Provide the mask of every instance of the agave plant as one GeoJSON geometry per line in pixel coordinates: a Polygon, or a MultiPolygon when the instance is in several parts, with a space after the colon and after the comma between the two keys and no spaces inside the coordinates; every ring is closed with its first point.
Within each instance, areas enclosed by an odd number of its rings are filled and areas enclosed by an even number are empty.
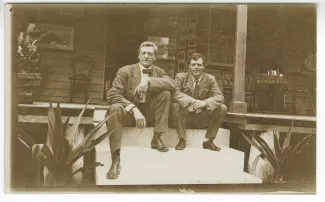
{"type": "Polygon", "coordinates": [[[251,134],[246,131],[241,131],[243,136],[251,145],[257,149],[260,153],[254,160],[251,170],[254,172],[256,168],[258,162],[260,158],[270,163],[274,170],[274,181],[283,181],[283,175],[286,169],[290,165],[293,163],[296,156],[298,154],[302,151],[315,136],[316,132],[315,130],[313,131],[307,136],[297,143],[295,147],[290,146],[291,135],[293,126],[293,121],[289,130],[286,134],[285,138],[282,145],[281,145],[277,134],[273,130],[274,152],[270,147],[265,140],[263,140],[260,136],[253,133],[251,134]]]}
{"type": "Polygon", "coordinates": [[[63,125],[62,120],[60,107],[60,103],[57,103],[57,108],[54,110],[50,101],[50,106],[48,112],[48,127],[46,144],[44,144],[39,155],[39,161],[48,169],[49,173],[54,185],[62,185],[71,183],[72,177],[76,174],[85,170],[93,167],[102,166],[102,164],[98,162],[92,165],[86,167],[82,167],[76,170],[73,170],[72,167],[75,162],[86,153],[93,149],[93,148],[111,134],[114,130],[107,132],[96,137],[96,133],[106,122],[111,116],[108,116],[101,122],[97,125],[90,131],[88,133],[76,148],[72,149],[73,140],[77,133],[83,114],[87,108],[88,102],[80,113],[72,127],[68,127],[70,116],[67,119],[63,125]]]}

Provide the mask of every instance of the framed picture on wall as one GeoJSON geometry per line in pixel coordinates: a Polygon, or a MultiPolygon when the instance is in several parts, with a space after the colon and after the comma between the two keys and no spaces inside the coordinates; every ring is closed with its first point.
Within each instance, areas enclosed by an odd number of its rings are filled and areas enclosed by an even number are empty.
{"type": "Polygon", "coordinates": [[[181,17],[178,22],[179,27],[181,28],[185,28],[187,25],[187,17],[181,17]]]}
{"type": "Polygon", "coordinates": [[[177,28],[178,22],[178,21],[177,17],[173,16],[170,16],[169,19],[169,24],[168,22],[169,27],[176,28],[177,28]]]}
{"type": "Polygon", "coordinates": [[[187,71],[187,65],[186,67],[187,62],[178,62],[178,72],[183,72],[187,71]]]}
{"type": "Polygon", "coordinates": [[[179,51],[178,54],[178,61],[184,61],[185,63],[186,58],[185,51],[179,51]]]}
{"type": "Polygon", "coordinates": [[[191,49],[189,50],[188,51],[187,58],[190,58],[193,53],[196,53],[196,49],[191,49]]]}
{"type": "Polygon", "coordinates": [[[188,37],[195,37],[196,35],[196,24],[191,24],[193,25],[189,26],[188,31],[188,37]]]}
{"type": "Polygon", "coordinates": [[[58,25],[49,24],[41,23],[37,23],[36,25],[37,29],[43,30],[42,31],[42,33],[40,37],[37,42],[38,48],[55,49],[60,50],[73,51],[74,49],[74,39],[75,31],[74,27],[58,25]]]}
{"type": "Polygon", "coordinates": [[[155,43],[158,47],[158,53],[157,58],[162,59],[166,59],[175,60],[176,46],[176,39],[166,37],[148,36],[148,41],[151,41],[155,43]]]}
{"type": "Polygon", "coordinates": [[[197,37],[189,37],[188,40],[188,47],[196,47],[197,43],[197,37]]]}
{"type": "Polygon", "coordinates": [[[178,44],[178,49],[185,49],[186,47],[186,38],[180,38],[178,44]]]}
{"type": "Polygon", "coordinates": [[[188,29],[187,28],[183,28],[179,30],[179,38],[187,38],[188,36],[188,29]]]}
{"type": "Polygon", "coordinates": [[[196,13],[191,15],[188,17],[188,23],[189,25],[196,24],[198,19],[198,14],[196,13]]]}

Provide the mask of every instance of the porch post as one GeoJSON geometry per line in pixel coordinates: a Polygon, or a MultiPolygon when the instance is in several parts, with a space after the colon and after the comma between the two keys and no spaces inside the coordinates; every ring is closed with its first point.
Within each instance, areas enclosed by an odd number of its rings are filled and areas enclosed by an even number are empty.
{"type": "Polygon", "coordinates": [[[233,76],[234,84],[232,92],[232,100],[229,105],[229,112],[246,113],[247,111],[247,104],[245,101],[245,72],[246,52],[246,48],[247,26],[247,5],[237,5],[236,11],[237,15],[236,26],[236,50],[235,67],[233,72],[233,76]]]}

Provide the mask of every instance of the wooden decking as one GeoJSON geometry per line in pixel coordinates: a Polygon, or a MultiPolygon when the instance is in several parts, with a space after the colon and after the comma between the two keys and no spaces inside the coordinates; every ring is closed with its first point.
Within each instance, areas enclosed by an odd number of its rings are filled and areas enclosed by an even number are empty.
{"type": "MultiPolygon", "coordinates": [[[[236,113],[228,112],[226,118],[240,118],[246,120],[254,119],[275,120],[297,121],[304,122],[316,122],[318,117],[314,116],[304,116],[296,115],[274,114],[250,113],[236,113]]],[[[270,131],[287,132],[289,129],[289,125],[276,125],[262,124],[251,122],[237,123],[240,130],[261,131],[270,131]]],[[[30,115],[19,115],[17,120],[21,123],[47,123],[47,116],[43,115],[30,115]]],[[[34,104],[19,104],[19,108],[41,108],[45,109],[50,107],[48,102],[34,102],[34,104]]],[[[86,104],[62,103],[60,105],[60,109],[83,109],[86,104]]],[[[100,111],[105,112],[109,107],[109,105],[95,105],[91,104],[87,106],[87,110],[93,110],[96,112],[100,111]]],[[[317,128],[294,127],[292,132],[297,133],[303,133],[307,134],[311,132],[317,128]]],[[[95,124],[96,120],[95,114],[94,117],[86,117],[82,118],[81,124],[95,124]]],[[[73,123],[75,117],[71,117],[70,123],[73,123]]],[[[56,103],[53,103],[53,107],[56,108],[56,103]]]]}

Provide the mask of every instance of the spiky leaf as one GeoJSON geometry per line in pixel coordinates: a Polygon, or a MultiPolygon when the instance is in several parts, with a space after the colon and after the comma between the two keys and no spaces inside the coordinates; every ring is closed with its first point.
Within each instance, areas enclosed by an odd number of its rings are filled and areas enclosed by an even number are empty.
{"type": "Polygon", "coordinates": [[[87,152],[91,151],[95,146],[101,142],[110,135],[116,130],[116,128],[108,132],[107,132],[102,135],[96,139],[90,142],[86,143],[81,146],[79,150],[75,151],[76,152],[72,155],[71,156],[68,161],[69,164],[73,164],[76,161],[83,155],[87,152]]]}
{"type": "Polygon", "coordinates": [[[41,152],[38,157],[40,161],[43,165],[47,167],[50,172],[54,172],[55,168],[55,162],[51,161],[45,154],[41,152]]]}
{"type": "Polygon", "coordinates": [[[259,160],[262,154],[258,154],[260,155],[256,156],[256,158],[255,158],[253,163],[251,167],[251,173],[255,173],[256,167],[259,160]]]}
{"type": "Polygon", "coordinates": [[[55,124],[55,114],[52,104],[52,102],[50,102],[50,105],[48,111],[48,125],[47,138],[46,143],[47,145],[54,155],[55,155],[55,153],[52,147],[53,144],[54,146],[54,128],[53,128],[55,124]]]}
{"type": "Polygon", "coordinates": [[[65,135],[63,136],[67,137],[66,136],[67,131],[70,118],[70,115],[69,115],[64,124],[63,128],[63,132],[65,135]]]}
{"type": "Polygon", "coordinates": [[[279,139],[276,133],[275,132],[274,130],[273,132],[274,148],[277,161],[277,162],[281,161],[282,155],[282,153],[280,145],[279,139]]]}
{"type": "Polygon", "coordinates": [[[278,163],[276,159],[276,157],[274,153],[270,148],[268,144],[258,135],[253,136],[254,139],[256,139],[256,141],[259,145],[265,152],[264,154],[270,162],[274,169],[277,170],[278,168],[278,163]]]}
{"type": "Polygon", "coordinates": [[[291,126],[289,130],[286,135],[282,148],[282,151],[287,147],[290,145],[291,137],[291,135],[293,127],[294,121],[292,121],[291,124],[291,126]]]}
{"type": "Polygon", "coordinates": [[[87,169],[96,168],[94,167],[105,166],[99,162],[95,162],[94,164],[83,167],[82,167],[78,169],[72,173],[72,176],[80,172],[83,172],[87,170],[87,169]]]}
{"type": "Polygon", "coordinates": [[[292,151],[293,154],[297,154],[312,140],[315,136],[315,131],[313,131],[313,132],[300,141],[294,148],[292,151]]]}
{"type": "Polygon", "coordinates": [[[90,98],[87,103],[83,109],[80,113],[76,120],[76,122],[71,126],[73,127],[70,127],[66,134],[66,139],[67,139],[70,145],[73,138],[77,133],[82,117],[87,107],[90,100],[90,98]]]}
{"type": "Polygon", "coordinates": [[[107,121],[113,114],[109,115],[111,116],[104,117],[106,118],[103,120],[92,129],[85,137],[81,142],[71,153],[69,159],[71,160],[75,154],[81,151],[83,147],[87,146],[95,137],[94,137],[96,133],[107,121]]]}
{"type": "Polygon", "coordinates": [[[60,158],[58,163],[61,164],[66,163],[67,160],[70,154],[70,146],[68,142],[64,137],[62,143],[63,143],[62,150],[63,148],[62,154],[60,158]]]}
{"type": "Polygon", "coordinates": [[[292,148],[293,147],[289,146],[285,148],[283,152],[281,162],[279,163],[283,163],[282,164],[286,162],[288,160],[289,160],[290,157],[292,152],[292,148]]]}
{"type": "Polygon", "coordinates": [[[243,136],[244,136],[245,139],[261,153],[261,157],[263,160],[267,160],[272,166],[276,166],[274,164],[274,160],[272,160],[272,159],[267,153],[264,148],[263,148],[258,144],[257,140],[253,138],[253,135],[247,134],[246,135],[246,131],[241,131],[243,136]],[[252,138],[252,139],[250,138],[251,136],[252,138]]]}
{"type": "Polygon", "coordinates": [[[64,151],[63,146],[64,148],[63,138],[64,138],[62,122],[61,111],[59,102],[58,101],[57,106],[55,113],[55,127],[54,125],[55,142],[54,140],[55,145],[54,147],[56,151],[56,154],[54,155],[57,162],[59,161],[59,160],[62,156],[64,151]]]}

